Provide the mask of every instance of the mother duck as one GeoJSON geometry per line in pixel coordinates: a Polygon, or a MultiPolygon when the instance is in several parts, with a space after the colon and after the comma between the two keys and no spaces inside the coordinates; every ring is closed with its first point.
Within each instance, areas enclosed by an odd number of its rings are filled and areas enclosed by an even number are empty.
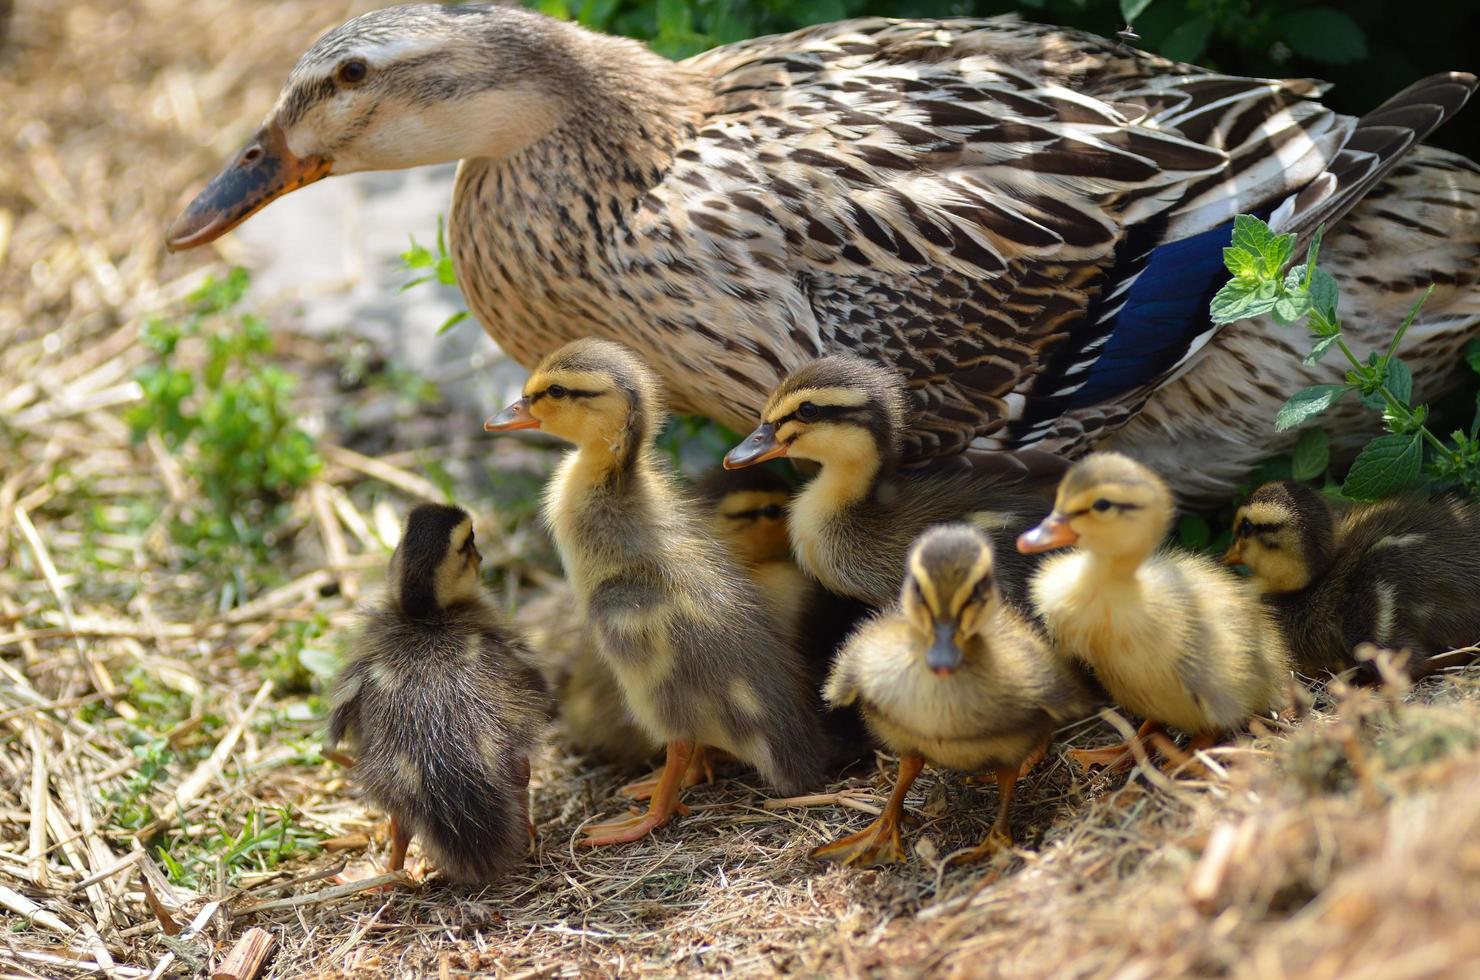
{"type": "MultiPolygon", "coordinates": [[[[510,6],[397,6],[361,15],[324,35],[298,62],[261,129],[176,221],[167,236],[172,250],[209,243],[275,198],[327,175],[461,160],[450,215],[451,248],[466,301],[492,338],[526,367],[570,339],[592,335],[625,342],[661,371],[677,406],[747,429],[776,383],[810,357],[847,349],[895,366],[907,376],[917,411],[906,452],[909,459],[1042,450],[1069,456],[1113,445],[1151,462],[1190,496],[1223,492],[1279,446],[1270,423],[1281,401],[1300,386],[1341,380],[1336,358],[1312,368],[1300,364],[1298,335],[1258,320],[1215,331],[1205,310],[1227,275],[1220,260],[1234,214],[1252,212],[1305,239],[1320,223],[1332,228],[1323,257],[1343,287],[1343,315],[1358,344],[1383,341],[1426,282],[1440,285],[1404,348],[1423,399],[1452,385],[1457,350],[1480,322],[1480,168],[1460,156],[1413,145],[1462,106],[1477,82],[1473,74],[1447,73],[1420,81],[1361,119],[1337,115],[1318,102],[1319,82],[1234,77],[1168,61],[1092,35],[1001,18],[982,20],[851,20],[725,46],[675,64],[636,44],[510,6]]],[[[1360,442],[1364,415],[1332,420],[1338,444],[1360,442]]]]}

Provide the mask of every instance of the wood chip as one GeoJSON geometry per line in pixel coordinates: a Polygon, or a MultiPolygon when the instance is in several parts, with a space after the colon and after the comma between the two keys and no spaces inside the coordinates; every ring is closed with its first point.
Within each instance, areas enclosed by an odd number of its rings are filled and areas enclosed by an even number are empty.
{"type": "Polygon", "coordinates": [[[275,942],[273,935],[261,927],[252,927],[240,938],[222,962],[211,974],[212,980],[253,980],[261,970],[275,942]]]}

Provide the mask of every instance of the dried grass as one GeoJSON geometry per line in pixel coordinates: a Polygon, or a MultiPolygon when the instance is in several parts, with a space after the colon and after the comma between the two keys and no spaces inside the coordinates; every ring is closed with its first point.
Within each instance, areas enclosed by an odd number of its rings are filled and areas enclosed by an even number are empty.
{"type": "MultiPolygon", "coordinates": [[[[887,769],[851,775],[809,806],[769,808],[753,779],[727,779],[692,793],[693,813],[639,845],[588,853],[571,846],[581,823],[614,809],[619,774],[551,748],[534,771],[538,850],[521,871],[483,894],[456,893],[437,883],[385,892],[333,881],[342,865],[385,853],[381,829],[337,767],[301,750],[313,731],[305,694],[283,692],[240,660],[313,614],[343,626],[364,571],[384,562],[373,505],[437,492],[407,451],[434,438],[410,428],[392,446],[329,449],[331,465],[298,504],[280,543],[288,583],[221,614],[218,583],[179,567],[162,523],[191,504],[192,485],[160,444],[132,444],[118,412],[140,396],[130,377],[145,355],[134,342],[141,316],[167,306],[198,279],[200,257],[164,259],[161,230],[173,212],[270,104],[278,81],[317,27],[342,18],[346,4],[309,0],[257,6],[221,0],[80,1],[59,8],[21,2],[0,53],[0,100],[21,139],[0,144],[0,640],[0,963],[6,976],[170,976],[205,971],[252,925],[275,934],[270,976],[666,974],[670,973],[1151,977],[1173,975],[1455,977],[1480,973],[1480,936],[1469,921],[1480,900],[1480,677],[1473,668],[1426,681],[1417,692],[1330,691],[1291,735],[1269,734],[1211,753],[1206,779],[1078,777],[1056,756],[1024,783],[1016,819],[1021,847],[984,868],[944,870],[940,858],[986,831],[995,794],[952,777],[926,776],[913,799],[915,860],[887,871],[817,869],[806,850],[864,822],[887,793],[887,769]],[[190,889],[172,881],[122,818],[118,795],[140,772],[137,738],[153,721],[145,695],[162,690],[187,707],[163,736],[183,759],[145,794],[160,827],[185,839],[280,806],[321,841],[265,875],[218,868],[190,889]],[[165,500],[159,527],[89,537],[82,512],[102,499],[165,500]]],[[[348,397],[334,389],[334,350],[290,334],[288,356],[309,378],[309,416],[348,397]]],[[[514,591],[535,588],[544,573],[519,533],[494,550],[514,591]]],[[[435,426],[442,463],[489,456],[487,444],[442,440],[476,421],[452,418],[435,426]]],[[[499,449],[504,464],[539,468],[528,452],[499,449]]]]}

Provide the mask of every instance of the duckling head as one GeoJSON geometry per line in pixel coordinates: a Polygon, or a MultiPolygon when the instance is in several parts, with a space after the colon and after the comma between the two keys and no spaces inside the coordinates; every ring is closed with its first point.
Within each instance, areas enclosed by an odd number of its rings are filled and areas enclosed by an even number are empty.
{"type": "Polygon", "coordinates": [[[710,507],[712,532],[729,546],[733,554],[742,561],[753,564],[787,559],[790,547],[787,524],[787,510],[791,493],[789,485],[780,475],[768,468],[755,467],[736,471],[720,469],[712,473],[697,486],[698,497],[710,507]]]}
{"type": "Polygon", "coordinates": [[[923,643],[926,666],[938,676],[948,676],[958,669],[971,646],[969,639],[981,635],[1001,600],[993,573],[994,562],[990,543],[978,529],[962,524],[939,526],[920,535],[909,553],[901,596],[901,611],[923,643]]]}
{"type": "Polygon", "coordinates": [[[1224,563],[1230,565],[1244,564],[1251,571],[1255,587],[1261,592],[1278,593],[1297,591],[1309,585],[1317,569],[1327,567],[1334,544],[1334,525],[1329,505],[1319,491],[1293,481],[1277,481],[1265,484],[1255,491],[1235,515],[1233,540],[1224,556],[1224,563]]]}
{"type": "Polygon", "coordinates": [[[1018,538],[1017,549],[1027,554],[1073,545],[1106,557],[1140,559],[1151,553],[1165,537],[1175,514],[1175,502],[1166,483],[1146,466],[1118,453],[1102,452],[1085,457],[1069,469],[1058,487],[1053,512],[1038,525],[1018,538]]]}
{"type": "Polygon", "coordinates": [[[619,343],[589,338],[568,343],[542,360],[523,387],[523,396],[484,424],[491,433],[536,427],[584,449],[606,450],[619,460],[628,461],[655,439],[664,421],[660,381],[638,356],[619,343]]]}
{"type": "Polygon", "coordinates": [[[472,522],[468,513],[459,507],[433,504],[422,504],[413,509],[407,517],[400,541],[391,558],[388,583],[392,599],[406,616],[413,619],[430,619],[456,605],[478,601],[481,595],[479,577],[481,555],[476,547],[472,522]]]}
{"type": "Polygon", "coordinates": [[[822,465],[871,464],[874,469],[891,464],[897,458],[906,418],[905,382],[896,372],[852,355],[833,355],[813,360],[786,378],[772,394],[762,412],[762,423],[723,459],[726,469],[735,469],[782,456],[814,461],[822,465]]]}
{"type": "Polygon", "coordinates": [[[551,132],[587,100],[588,72],[580,70],[589,44],[579,29],[510,5],[470,4],[462,7],[415,3],[367,12],[326,33],[299,59],[262,127],[176,220],[166,236],[171,250],[191,248],[214,240],[276,198],[332,174],[393,169],[479,157],[502,159],[551,132]]]}

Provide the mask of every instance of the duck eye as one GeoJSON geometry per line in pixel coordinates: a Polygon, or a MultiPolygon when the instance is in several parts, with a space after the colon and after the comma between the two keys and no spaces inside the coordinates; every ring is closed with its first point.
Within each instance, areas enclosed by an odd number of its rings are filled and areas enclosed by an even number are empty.
{"type": "Polygon", "coordinates": [[[335,78],[338,83],[345,86],[355,86],[363,82],[368,74],[368,65],[363,59],[355,58],[344,62],[336,69],[335,78]]]}
{"type": "Polygon", "coordinates": [[[1246,517],[1240,521],[1237,532],[1239,537],[1250,537],[1253,533],[1253,526],[1252,521],[1246,517]]]}
{"type": "Polygon", "coordinates": [[[1093,510],[1103,513],[1111,509],[1113,505],[1111,501],[1105,498],[1099,498],[1094,501],[1092,505],[1093,510]]]}
{"type": "Polygon", "coordinates": [[[550,397],[557,400],[562,399],[568,394],[568,390],[562,385],[555,384],[549,386],[546,390],[546,394],[550,397]]]}
{"type": "Polygon", "coordinates": [[[805,422],[810,422],[815,420],[819,417],[820,413],[818,406],[808,401],[800,404],[797,408],[795,413],[798,420],[805,422]]]}
{"type": "Polygon", "coordinates": [[[760,507],[759,512],[760,516],[764,518],[774,520],[783,517],[783,510],[781,506],[777,504],[770,504],[760,507]]]}

